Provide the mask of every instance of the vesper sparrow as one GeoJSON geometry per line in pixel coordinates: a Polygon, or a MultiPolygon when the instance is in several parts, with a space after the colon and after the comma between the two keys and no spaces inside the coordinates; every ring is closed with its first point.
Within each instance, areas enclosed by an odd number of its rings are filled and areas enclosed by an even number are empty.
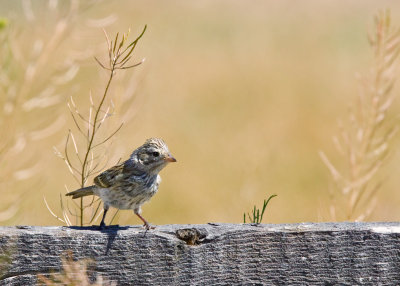
{"type": "Polygon", "coordinates": [[[145,229],[150,229],[150,225],[141,215],[141,205],[147,201],[157,192],[161,179],[158,173],[170,162],[176,162],[176,160],[171,154],[163,139],[151,138],[133,152],[128,160],[103,172],[94,179],[94,185],[76,190],[65,195],[72,196],[73,199],[91,195],[95,195],[100,197],[104,204],[104,212],[102,220],[100,224],[100,229],[105,227],[104,219],[110,206],[123,210],[132,209],[137,216],[143,221],[145,229]]]}

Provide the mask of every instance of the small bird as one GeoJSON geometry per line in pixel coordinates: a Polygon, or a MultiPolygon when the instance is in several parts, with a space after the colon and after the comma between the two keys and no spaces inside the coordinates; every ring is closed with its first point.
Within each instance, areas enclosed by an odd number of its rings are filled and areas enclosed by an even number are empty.
{"type": "Polygon", "coordinates": [[[100,229],[105,228],[105,216],[110,206],[123,210],[132,209],[137,216],[142,220],[146,229],[150,229],[150,225],[141,215],[141,206],[153,196],[158,190],[161,179],[159,173],[169,162],[176,162],[176,160],[171,154],[166,144],[162,139],[156,138],[150,138],[141,146],[135,150],[133,152],[128,160],[105,171],[94,178],[94,185],[82,188],[66,194],[66,196],[70,196],[74,199],[86,196],[93,195],[100,197],[104,204],[104,212],[100,225],[100,229]]]}

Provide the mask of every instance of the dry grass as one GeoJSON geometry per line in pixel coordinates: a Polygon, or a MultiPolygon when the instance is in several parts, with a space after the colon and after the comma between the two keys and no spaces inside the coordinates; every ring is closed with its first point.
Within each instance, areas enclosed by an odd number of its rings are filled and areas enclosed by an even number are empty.
{"type": "Polygon", "coordinates": [[[16,247],[15,244],[11,244],[9,241],[1,250],[0,248],[0,280],[2,276],[8,272],[12,263],[12,256],[14,252],[16,247]]]}
{"type": "Polygon", "coordinates": [[[0,171],[0,188],[2,192],[12,190],[13,195],[4,198],[3,204],[0,208],[0,221],[7,221],[16,215],[22,200],[28,190],[26,186],[41,188],[40,173],[46,170],[46,165],[39,162],[37,154],[41,152],[40,146],[45,142],[55,137],[65,124],[65,120],[59,109],[67,95],[77,89],[75,78],[79,71],[82,63],[91,54],[90,47],[84,52],[77,51],[70,44],[70,33],[79,25],[85,11],[90,8],[91,4],[72,1],[61,7],[54,1],[42,2],[35,6],[31,1],[21,1],[21,7],[24,13],[17,18],[10,14],[10,18],[5,18],[0,33],[0,60],[2,68],[0,72],[0,128],[2,135],[0,142],[0,159],[3,166],[8,166],[0,171]],[[51,14],[46,23],[39,20],[42,14],[51,14]],[[50,30],[43,32],[44,25],[49,25],[50,30]]]}
{"type": "Polygon", "coordinates": [[[88,267],[94,262],[87,259],[74,261],[72,252],[68,252],[61,257],[62,265],[62,273],[52,273],[47,276],[40,274],[38,276],[38,285],[57,285],[80,286],[87,286],[91,285],[96,286],[111,285],[116,285],[116,283],[110,283],[100,275],[97,275],[94,282],[91,282],[88,273],[88,267]]]}
{"type": "MultiPolygon", "coordinates": [[[[118,72],[134,68],[141,64],[144,60],[132,64],[133,53],[139,41],[144,34],[147,27],[145,26],[140,35],[133,42],[128,42],[129,34],[122,34],[120,38],[118,32],[114,39],[110,40],[106,32],[104,31],[107,42],[108,56],[107,63],[103,63],[95,58],[100,67],[107,71],[109,75],[103,94],[98,99],[98,103],[95,104],[91,93],[89,97],[90,101],[89,114],[86,118],[79,110],[72,97],[71,98],[68,107],[74,123],[74,127],[78,136],[79,142],[76,141],[73,131],[70,130],[66,138],[64,152],[62,153],[55,148],[56,153],[66,164],[71,174],[81,188],[85,187],[89,179],[101,173],[109,163],[107,150],[111,141],[122,127],[124,123],[120,123],[115,129],[105,136],[101,136],[100,131],[108,122],[115,111],[113,100],[109,100],[108,106],[105,101],[109,99],[109,92],[112,81],[118,72]]],[[[67,225],[71,225],[71,220],[69,215],[76,218],[80,226],[91,224],[98,219],[101,213],[99,211],[101,202],[97,199],[93,195],[91,199],[80,198],[80,205],[75,204],[75,210],[71,210],[68,206],[64,207],[63,199],[60,197],[60,202],[63,218],[58,217],[49,207],[46,200],[45,201],[47,207],[52,215],[67,225]],[[85,212],[90,212],[89,220],[85,220],[84,216],[85,212]]]]}
{"type": "Polygon", "coordinates": [[[360,78],[361,87],[356,103],[351,108],[348,121],[340,124],[340,136],[334,137],[335,146],[339,155],[346,164],[340,169],[331,162],[323,152],[320,153],[322,160],[329,169],[335,184],[336,189],[331,191],[332,200],[330,209],[332,218],[336,220],[365,220],[372,212],[377,202],[377,192],[381,189],[382,181],[378,176],[394,146],[390,143],[398,130],[397,120],[390,119],[388,114],[394,100],[393,86],[398,74],[397,61],[400,50],[400,29],[393,29],[389,12],[377,14],[375,21],[375,28],[370,37],[370,43],[374,51],[374,58],[373,65],[367,75],[360,78]]]}
{"type": "MultiPolygon", "coordinates": [[[[71,190],[80,186],[66,170],[64,163],[53,155],[52,146],[64,150],[66,128],[74,124],[65,105],[71,95],[82,113],[89,109],[88,89],[95,95],[102,93],[106,77],[90,56],[91,51],[100,58],[104,50],[102,34],[98,20],[104,23],[112,22],[106,29],[112,34],[130,27],[139,27],[132,33],[139,34],[142,26],[148,23],[148,31],[137,51],[138,58],[146,57],[146,64],[140,68],[140,77],[135,73],[121,73],[112,88],[115,113],[102,136],[108,134],[122,122],[126,123],[108,150],[110,166],[120,159],[124,159],[147,138],[155,136],[164,138],[179,162],[161,173],[163,181],[157,194],[142,210],[154,224],[171,223],[202,223],[210,221],[241,222],[243,212],[264,199],[265,193],[276,193],[280,198],[268,206],[268,220],[275,223],[318,220],[318,203],[329,199],[327,187],[332,181],[317,153],[323,149],[336,166],[341,167],[330,137],[337,129],[335,118],[344,117],[343,106],[352,102],[357,86],[353,78],[354,71],[367,70],[371,55],[365,35],[372,15],[381,8],[381,2],[372,0],[345,2],[308,0],[297,3],[290,1],[256,1],[249,5],[243,2],[219,1],[186,2],[134,1],[102,1],[79,14],[68,27],[68,32],[37,82],[52,83],[47,76],[55,66],[78,54],[84,55],[75,78],[59,88],[60,103],[18,117],[17,129],[7,128],[1,121],[2,143],[12,133],[23,139],[41,126],[34,119],[48,125],[63,120],[54,134],[37,141],[27,140],[22,151],[1,161],[2,196],[0,211],[5,210],[19,198],[16,211],[10,210],[8,224],[54,224],[55,220],[43,205],[44,197],[56,212],[65,185],[71,190]],[[14,178],[13,173],[33,166],[34,175],[25,180],[14,178]],[[132,93],[136,95],[135,104],[131,105],[132,93]]],[[[1,1],[0,6],[11,33],[17,32],[26,56],[37,39],[47,42],[54,33],[57,21],[68,11],[68,2],[59,2],[58,13],[48,11],[48,1],[31,1],[35,19],[29,22],[20,1],[1,1]]],[[[400,199],[398,176],[388,176],[376,196],[379,203],[369,220],[400,220],[397,210],[400,199]]],[[[136,224],[140,222],[129,212],[122,211],[117,215],[119,224],[136,224]]],[[[399,154],[393,153],[393,160],[388,160],[385,173],[399,173],[399,154]]],[[[400,3],[388,0],[385,5],[391,8],[394,22],[400,17],[400,3]]],[[[24,68],[13,71],[13,79],[20,83],[24,75],[24,68]]],[[[391,106],[392,115],[400,112],[400,103],[395,99],[391,106]]],[[[38,95],[37,88],[32,87],[32,95],[38,95]]],[[[2,90],[0,102],[7,98],[2,90]]],[[[399,92],[395,85],[393,92],[399,92]]]]}

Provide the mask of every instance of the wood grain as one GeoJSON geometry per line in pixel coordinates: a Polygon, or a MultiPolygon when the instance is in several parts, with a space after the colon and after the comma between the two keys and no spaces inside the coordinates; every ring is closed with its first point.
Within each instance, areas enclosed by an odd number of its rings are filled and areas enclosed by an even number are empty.
{"type": "Polygon", "coordinates": [[[46,274],[52,271],[59,272],[61,268],[61,255],[71,249],[75,259],[92,258],[95,264],[93,271],[120,285],[324,285],[354,285],[359,284],[382,285],[400,285],[400,223],[304,223],[285,225],[215,224],[197,225],[164,225],[148,231],[138,226],[113,227],[104,231],[99,231],[93,228],[43,227],[0,227],[0,262],[2,261],[0,285],[35,285],[38,273],[46,274]]]}

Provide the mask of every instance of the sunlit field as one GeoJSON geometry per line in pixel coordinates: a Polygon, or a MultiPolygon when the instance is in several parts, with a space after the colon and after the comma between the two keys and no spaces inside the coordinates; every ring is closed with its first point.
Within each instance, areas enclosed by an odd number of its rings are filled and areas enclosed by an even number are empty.
{"type": "MultiPolygon", "coordinates": [[[[0,76],[0,126],[2,135],[0,141],[0,220],[2,225],[62,225],[49,211],[44,202],[44,197],[54,213],[62,218],[61,195],[64,209],[74,210],[74,203],[63,194],[81,187],[73,178],[64,161],[55,155],[54,147],[63,152],[69,128],[78,141],[79,137],[67,105],[72,99],[82,113],[89,117],[90,92],[95,103],[101,98],[108,77],[93,58],[105,60],[107,56],[106,42],[102,28],[112,37],[130,29],[133,40],[147,24],[147,30],[135,49],[133,61],[146,60],[134,69],[118,71],[107,104],[115,107],[100,136],[106,137],[123,122],[122,128],[98,154],[108,157],[103,162],[106,169],[126,158],[149,137],[162,137],[178,162],[170,165],[161,172],[163,180],[155,197],[143,206],[143,215],[153,224],[224,222],[243,223],[243,215],[274,193],[278,195],[269,203],[263,223],[319,222],[340,219],[331,217],[329,190],[334,191],[333,182],[329,171],[319,156],[321,149],[334,163],[346,165],[337,155],[332,137],[340,133],[338,119],[345,121],[360,92],[360,82],[356,74],[367,74],[375,58],[366,35],[374,29],[374,14],[390,7],[394,27],[400,26],[400,3],[392,1],[104,1],[90,5],[77,2],[73,12],[67,2],[41,1],[24,2],[18,1],[0,1],[1,15],[6,23],[2,30],[2,71],[9,77],[0,76]]],[[[400,175],[399,133],[392,139],[388,158],[379,171],[377,179],[382,183],[372,199],[378,201],[367,221],[392,221],[400,219],[400,175]]],[[[393,92],[395,97],[388,113],[388,121],[397,124],[400,112],[400,89],[395,86],[393,92]]],[[[121,211],[113,222],[123,225],[142,223],[131,211],[121,211]]],[[[76,148],[84,148],[85,143],[81,141],[76,148]]],[[[72,224],[77,221],[69,214],[72,224]]]]}

